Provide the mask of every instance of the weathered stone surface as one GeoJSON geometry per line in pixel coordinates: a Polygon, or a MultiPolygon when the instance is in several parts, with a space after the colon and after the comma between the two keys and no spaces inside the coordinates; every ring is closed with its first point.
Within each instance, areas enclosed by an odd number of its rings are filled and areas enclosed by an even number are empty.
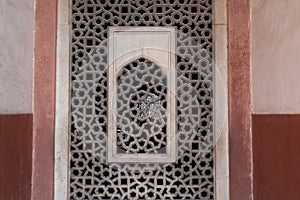
{"type": "Polygon", "coordinates": [[[252,49],[251,54],[253,98],[253,112],[258,114],[265,113],[273,114],[278,113],[293,114],[300,113],[300,97],[299,76],[300,70],[299,66],[300,60],[299,52],[300,40],[300,14],[299,9],[300,5],[300,1],[262,0],[253,0],[252,5],[251,44],[252,49]]]}
{"type": "Polygon", "coordinates": [[[32,111],[31,105],[32,95],[32,85],[33,53],[33,27],[34,5],[34,0],[22,0],[18,1],[12,0],[0,0],[0,22],[1,26],[0,31],[0,41],[1,45],[0,52],[0,113],[31,113],[32,111]]]}

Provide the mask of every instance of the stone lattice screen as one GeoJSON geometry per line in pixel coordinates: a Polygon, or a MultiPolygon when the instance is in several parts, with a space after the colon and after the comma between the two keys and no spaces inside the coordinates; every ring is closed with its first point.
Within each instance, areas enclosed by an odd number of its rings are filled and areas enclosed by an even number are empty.
{"type": "Polygon", "coordinates": [[[185,0],[169,1],[161,0],[137,1],[123,0],[117,1],[73,0],[72,4],[71,97],[70,170],[70,180],[69,199],[215,199],[215,188],[214,167],[213,90],[214,85],[212,13],[212,0],[185,0]],[[162,64],[143,56],[139,56],[124,65],[120,65],[120,71],[114,77],[116,91],[109,89],[109,79],[111,63],[109,63],[110,41],[109,28],[121,27],[173,27],[175,31],[175,49],[172,53],[175,63],[173,71],[166,70],[162,64]],[[146,158],[155,155],[168,155],[168,151],[176,150],[175,158],[169,162],[162,162],[152,159],[145,162],[120,162],[108,159],[108,150],[111,146],[115,146],[117,155],[146,158]],[[116,100],[115,123],[108,120],[112,110],[108,110],[110,94],[114,92],[116,100]],[[174,113],[169,99],[172,94],[175,101],[174,113]],[[175,72],[175,79],[169,78],[171,72],[175,72]],[[107,124],[112,125],[116,131],[111,131],[107,124]],[[115,143],[109,140],[110,136],[117,139],[115,143]],[[175,90],[169,88],[174,82],[175,90]]]}

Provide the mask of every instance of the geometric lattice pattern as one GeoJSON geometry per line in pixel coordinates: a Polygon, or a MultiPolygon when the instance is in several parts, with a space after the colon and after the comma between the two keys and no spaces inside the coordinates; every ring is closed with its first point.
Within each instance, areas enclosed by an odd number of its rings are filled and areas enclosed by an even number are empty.
{"type": "Polygon", "coordinates": [[[166,153],[166,134],[167,118],[166,113],[167,101],[166,97],[167,91],[167,79],[161,67],[146,59],[140,58],[123,67],[117,78],[117,136],[118,153],[166,153]]]}
{"type": "MultiPolygon", "coordinates": [[[[213,130],[213,84],[214,80],[212,26],[212,0],[150,0],[146,1],[126,0],[72,0],[72,58],[71,103],[70,164],[70,178],[69,199],[192,199],[214,199],[214,154],[213,147],[214,143],[213,130]],[[177,125],[177,131],[176,135],[177,143],[177,158],[175,162],[162,164],[140,164],[115,163],[111,164],[107,162],[107,117],[108,49],[108,26],[173,26],[177,28],[176,47],[176,70],[177,125]]],[[[129,115],[133,117],[139,126],[156,119],[155,116],[161,114],[168,106],[164,98],[165,93],[164,89],[156,91],[157,85],[153,83],[141,86],[147,93],[132,92],[137,96],[132,98],[129,115]],[[149,116],[147,111],[153,111],[149,116]]],[[[159,133],[159,140],[147,140],[142,145],[143,135],[133,137],[141,139],[134,142],[125,139],[130,136],[124,133],[124,126],[120,126],[116,134],[121,133],[118,142],[124,152],[143,152],[160,153],[164,146],[164,129],[162,124],[159,131],[150,134],[159,133]],[[156,143],[151,147],[146,144],[156,143]]],[[[148,62],[147,60],[137,60],[139,68],[148,62]]],[[[159,84],[165,80],[162,72],[159,84]]],[[[159,67],[154,63],[150,63],[153,68],[159,67]]],[[[119,89],[123,91],[121,83],[119,89]]],[[[158,77],[155,73],[152,77],[158,77]]],[[[132,67],[129,63],[128,67],[132,67]]]]}

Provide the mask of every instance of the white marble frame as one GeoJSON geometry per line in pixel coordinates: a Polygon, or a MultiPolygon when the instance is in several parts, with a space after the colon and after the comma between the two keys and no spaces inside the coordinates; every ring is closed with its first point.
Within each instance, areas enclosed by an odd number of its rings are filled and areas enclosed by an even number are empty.
{"type": "Polygon", "coordinates": [[[176,36],[175,27],[123,27],[109,27],[108,30],[109,34],[108,45],[108,53],[109,57],[108,61],[109,65],[108,74],[108,133],[107,158],[109,163],[167,163],[174,162],[176,159],[177,148],[176,147],[176,126],[171,125],[176,123],[176,99],[175,95],[176,85],[175,60],[175,54],[176,36]],[[160,65],[167,78],[167,100],[168,104],[166,112],[167,116],[167,128],[166,133],[167,137],[166,148],[166,153],[162,154],[117,154],[117,136],[116,138],[117,129],[116,117],[117,113],[117,85],[116,78],[122,67],[134,60],[144,57],[160,65]],[[155,43],[152,40],[160,40],[155,43]]]}
{"type": "Polygon", "coordinates": [[[230,200],[229,189],[229,149],[228,126],[228,59],[227,61],[228,53],[227,33],[228,28],[227,23],[227,0],[214,0],[213,3],[214,14],[213,19],[214,49],[215,77],[214,89],[215,93],[214,104],[215,106],[214,112],[215,148],[215,157],[214,161],[215,165],[215,195],[217,200],[230,200]]]}
{"type": "MultiPolygon", "coordinates": [[[[69,144],[70,88],[70,73],[69,69],[70,59],[69,61],[70,49],[69,45],[71,33],[70,16],[71,4],[70,0],[58,0],[57,14],[58,18],[57,25],[57,42],[56,75],[56,106],[55,111],[56,115],[55,122],[55,142],[54,191],[54,200],[59,200],[68,199],[68,188],[70,172],[69,171],[69,144]]],[[[229,200],[229,165],[228,142],[228,95],[227,78],[228,74],[227,51],[227,0],[214,0],[213,10],[214,8],[213,25],[214,37],[215,75],[216,79],[215,84],[215,118],[214,122],[216,135],[215,156],[215,195],[217,200],[229,200]]]]}

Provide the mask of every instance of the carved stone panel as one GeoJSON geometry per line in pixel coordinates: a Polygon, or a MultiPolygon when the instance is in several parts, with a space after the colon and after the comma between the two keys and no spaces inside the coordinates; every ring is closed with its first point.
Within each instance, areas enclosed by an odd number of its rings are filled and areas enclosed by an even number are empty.
{"type": "Polygon", "coordinates": [[[100,0],[72,0],[71,81],[70,142],[69,199],[190,199],[194,200],[215,199],[214,128],[214,59],[213,49],[212,0],[178,0],[174,1],[156,0],[143,1],[127,0],[104,1],[100,0]]]}

